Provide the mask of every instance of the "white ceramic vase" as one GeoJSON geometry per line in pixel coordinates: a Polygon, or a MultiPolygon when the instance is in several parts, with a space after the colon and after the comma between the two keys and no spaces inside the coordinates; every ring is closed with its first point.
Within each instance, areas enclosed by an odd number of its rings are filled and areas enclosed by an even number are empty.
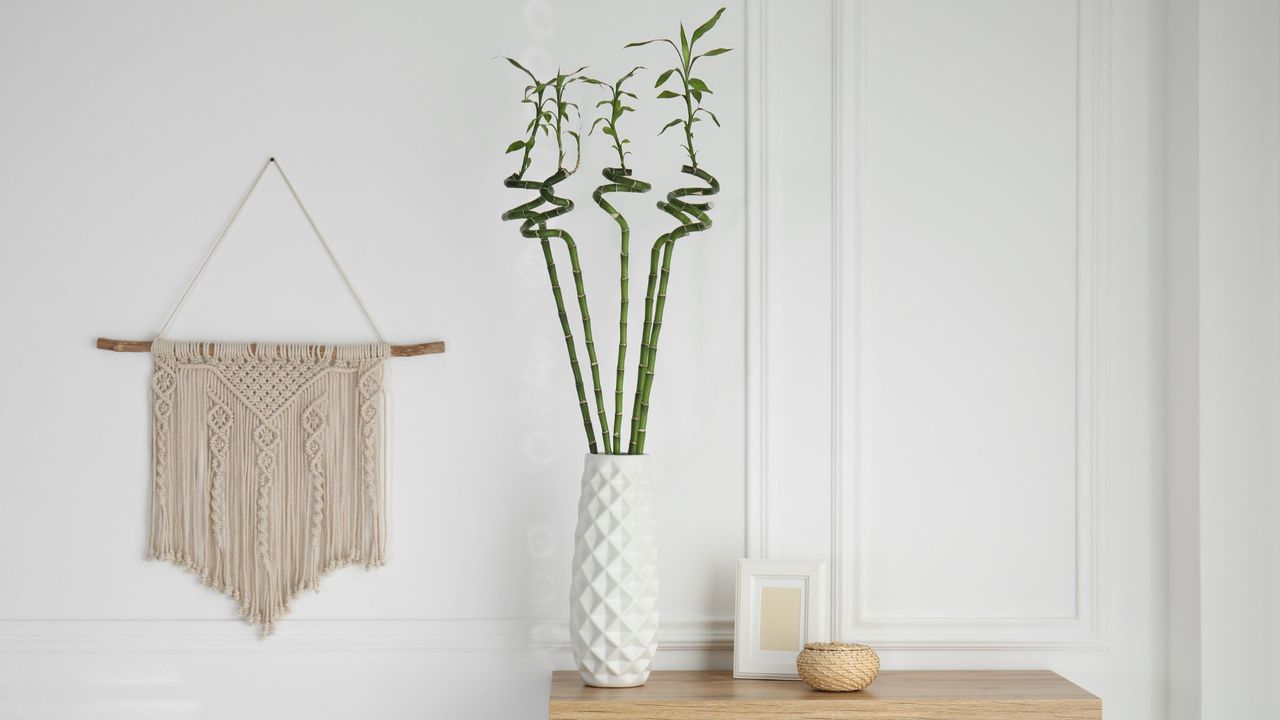
{"type": "Polygon", "coordinates": [[[598,687],[633,687],[646,683],[657,647],[659,581],[657,571],[656,528],[652,509],[651,460],[647,455],[588,455],[585,460],[575,537],[570,598],[570,633],[574,660],[585,684],[598,687]]]}

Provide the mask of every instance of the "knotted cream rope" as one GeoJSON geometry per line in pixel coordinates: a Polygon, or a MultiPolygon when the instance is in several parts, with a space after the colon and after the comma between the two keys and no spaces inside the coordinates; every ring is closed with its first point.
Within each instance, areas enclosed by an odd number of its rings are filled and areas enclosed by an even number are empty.
{"type": "Polygon", "coordinates": [[[391,349],[282,167],[272,158],[263,166],[199,266],[151,344],[154,366],[151,387],[152,431],[152,503],[149,556],[186,567],[208,585],[236,599],[241,614],[268,634],[301,590],[317,589],[322,575],[351,563],[373,568],[384,563],[386,536],[384,362],[391,349]],[[274,165],[379,340],[376,344],[348,345],[223,342],[175,342],[163,338],[270,165],[274,165]]]}

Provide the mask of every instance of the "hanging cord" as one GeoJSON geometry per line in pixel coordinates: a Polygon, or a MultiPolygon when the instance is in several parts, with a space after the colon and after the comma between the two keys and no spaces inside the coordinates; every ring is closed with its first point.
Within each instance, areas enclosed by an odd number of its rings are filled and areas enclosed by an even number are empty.
{"type": "Polygon", "coordinates": [[[356,303],[380,342],[385,343],[385,338],[348,276],[281,166],[273,156],[261,168],[250,187],[234,211],[180,296],[177,302],[166,318],[155,339],[160,340],[183,306],[214,255],[226,237],[229,231],[270,166],[274,166],[280,174],[291,194],[356,303]]]}

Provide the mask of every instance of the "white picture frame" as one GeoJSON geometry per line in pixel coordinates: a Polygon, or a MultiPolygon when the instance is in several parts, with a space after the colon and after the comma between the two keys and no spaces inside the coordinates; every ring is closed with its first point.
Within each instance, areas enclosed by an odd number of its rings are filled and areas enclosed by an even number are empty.
{"type": "Polygon", "coordinates": [[[734,678],[797,680],[796,659],[806,642],[828,641],[827,567],[825,561],[802,561],[743,559],[738,564],[734,645],[734,678]]]}

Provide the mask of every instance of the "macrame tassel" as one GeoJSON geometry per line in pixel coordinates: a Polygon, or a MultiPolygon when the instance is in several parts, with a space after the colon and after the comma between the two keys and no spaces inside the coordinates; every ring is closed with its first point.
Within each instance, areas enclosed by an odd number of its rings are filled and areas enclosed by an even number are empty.
{"type": "Polygon", "coordinates": [[[241,614],[268,635],[302,589],[317,590],[322,575],[350,564],[379,567],[385,559],[385,518],[383,362],[390,352],[386,343],[348,346],[255,343],[181,343],[159,340],[153,342],[152,419],[153,477],[149,556],[186,567],[206,584],[236,599],[241,614]]]}

